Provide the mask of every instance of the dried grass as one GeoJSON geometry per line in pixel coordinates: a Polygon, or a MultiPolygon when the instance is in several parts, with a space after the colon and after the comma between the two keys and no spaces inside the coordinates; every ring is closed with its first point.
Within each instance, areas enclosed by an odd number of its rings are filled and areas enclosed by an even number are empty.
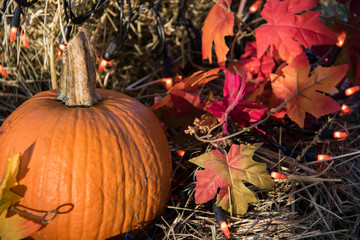
{"type": "MultiPolygon", "coordinates": [[[[343,142],[333,142],[317,143],[317,149],[324,146],[341,145],[342,154],[334,154],[334,158],[321,162],[307,162],[302,159],[296,159],[283,156],[277,152],[262,146],[255,154],[255,160],[266,162],[272,170],[276,170],[288,175],[288,179],[276,180],[276,185],[274,189],[268,192],[263,192],[256,190],[259,202],[250,206],[247,214],[239,217],[229,216],[229,220],[232,239],[358,239],[360,232],[360,203],[359,199],[360,187],[359,181],[360,173],[360,150],[352,148],[350,143],[356,139],[349,139],[343,142]]],[[[202,206],[196,206],[193,202],[193,185],[191,185],[186,203],[182,208],[180,202],[168,207],[177,214],[172,220],[161,224],[166,236],[160,239],[225,239],[218,226],[215,235],[210,228],[219,225],[215,222],[213,213],[202,206]]],[[[359,138],[359,125],[352,129],[351,134],[359,138]]]]}

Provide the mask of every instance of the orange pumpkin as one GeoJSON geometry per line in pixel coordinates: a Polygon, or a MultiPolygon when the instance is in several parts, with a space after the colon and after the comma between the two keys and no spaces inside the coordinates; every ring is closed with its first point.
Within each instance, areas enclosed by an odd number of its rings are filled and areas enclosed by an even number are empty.
{"type": "Polygon", "coordinates": [[[37,215],[49,213],[45,220],[53,219],[31,236],[36,239],[64,240],[69,239],[104,239],[117,235],[125,234],[144,227],[162,213],[168,200],[170,190],[171,160],[167,139],[158,120],[149,109],[137,101],[121,93],[109,90],[97,89],[95,92],[96,68],[93,50],[85,32],[82,29],[68,45],[65,57],[62,85],[58,98],[66,103],[54,100],[59,91],[53,90],[39,93],[24,103],[9,116],[0,128],[0,180],[5,172],[6,160],[15,153],[22,153],[18,177],[19,185],[12,190],[25,197],[16,208],[26,213],[37,215]]]}

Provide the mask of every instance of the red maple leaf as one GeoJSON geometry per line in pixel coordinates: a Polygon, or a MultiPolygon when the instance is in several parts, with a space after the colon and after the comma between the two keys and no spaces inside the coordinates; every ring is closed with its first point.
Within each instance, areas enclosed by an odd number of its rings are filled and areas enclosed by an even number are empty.
{"type": "Polygon", "coordinates": [[[228,211],[232,211],[236,214],[242,214],[246,213],[248,207],[248,203],[258,202],[253,192],[244,185],[243,181],[250,183],[262,189],[270,189],[275,185],[266,169],[266,163],[255,162],[252,158],[255,152],[261,145],[261,143],[256,143],[253,145],[239,145],[233,144],[230,149],[229,153],[225,155],[218,149],[208,152],[190,160],[193,163],[205,169],[200,170],[195,173],[197,181],[195,189],[195,200],[196,204],[201,204],[213,199],[217,194],[217,205],[228,211]]]}
{"type": "MultiPolygon", "coordinates": [[[[198,93],[199,88],[203,85],[219,77],[218,76],[217,74],[220,70],[220,68],[215,68],[206,72],[200,71],[198,71],[194,73],[190,76],[177,83],[169,90],[169,94],[176,91],[182,91],[185,93],[182,94],[189,93],[198,93]]],[[[152,107],[153,110],[155,110],[162,107],[163,106],[173,107],[173,104],[172,99],[170,95],[167,95],[161,100],[155,103],[152,107]]]]}
{"type": "Polygon", "coordinates": [[[232,73],[227,69],[225,71],[225,79],[223,91],[223,98],[222,102],[215,100],[212,103],[208,108],[208,109],[213,115],[221,117],[221,121],[223,122],[223,134],[227,133],[227,119],[229,115],[238,104],[240,100],[241,100],[245,93],[245,89],[246,79],[244,73],[241,82],[237,71],[236,75],[232,73]]]}
{"type": "Polygon", "coordinates": [[[223,92],[223,97],[222,102],[215,100],[212,103],[208,108],[211,113],[216,116],[221,117],[221,121],[224,122],[222,126],[223,130],[223,134],[228,133],[227,128],[227,118],[229,117],[236,122],[241,126],[249,126],[249,123],[259,121],[266,111],[266,109],[256,103],[252,103],[248,101],[242,99],[245,93],[246,78],[245,77],[245,70],[241,80],[238,74],[232,74],[227,68],[225,71],[225,79],[223,92]]]}
{"type": "Polygon", "coordinates": [[[298,13],[308,10],[316,5],[317,0],[268,0],[264,6],[261,14],[267,22],[267,24],[260,26],[256,31],[257,54],[259,59],[270,46],[270,53],[273,57],[277,52],[281,58],[286,61],[289,62],[302,52],[301,45],[308,49],[315,45],[335,44],[337,40],[336,36],[329,30],[327,26],[318,19],[321,13],[314,11],[310,11],[300,14],[298,13]]]}
{"type": "Polygon", "coordinates": [[[245,63],[247,76],[248,78],[257,80],[258,81],[262,81],[266,79],[274,69],[275,65],[273,58],[266,51],[259,59],[257,56],[257,52],[256,43],[255,41],[253,42],[247,42],[245,47],[245,51],[243,55],[241,56],[240,60],[245,63]],[[253,77],[256,76],[255,78],[253,77]]]}
{"type": "Polygon", "coordinates": [[[201,112],[202,114],[204,108],[206,104],[206,101],[200,103],[200,99],[199,95],[193,95],[184,91],[179,90],[177,91],[173,91],[162,100],[161,100],[160,104],[155,103],[152,109],[163,113],[164,118],[174,116],[183,116],[187,115],[192,116],[198,115],[197,113],[201,112]]]}
{"type": "Polygon", "coordinates": [[[173,91],[162,100],[158,106],[153,105],[158,108],[153,108],[154,112],[157,116],[161,122],[163,122],[167,128],[174,129],[181,133],[179,138],[182,137],[185,129],[194,122],[194,119],[201,116],[201,114],[205,113],[204,108],[208,100],[201,102],[199,95],[193,95],[189,93],[182,90],[176,90],[178,91],[173,91]]]}
{"type": "Polygon", "coordinates": [[[200,103],[200,98],[198,93],[200,87],[218,77],[217,73],[219,72],[220,68],[215,68],[206,72],[200,71],[196,72],[190,76],[177,83],[168,91],[168,95],[165,96],[162,100],[155,102],[152,108],[159,119],[164,123],[166,127],[173,129],[177,129],[180,127],[185,128],[193,123],[195,117],[199,117],[205,111],[203,110],[208,101],[206,100],[200,103]]]}
{"type": "Polygon", "coordinates": [[[341,110],[340,104],[330,97],[325,95],[324,93],[333,94],[338,92],[336,86],[344,77],[348,69],[348,65],[343,65],[325,68],[326,67],[319,66],[310,74],[311,67],[305,54],[300,54],[287,66],[282,69],[283,75],[271,74],[272,86],[273,91],[277,98],[287,101],[286,106],[286,114],[301,127],[304,128],[304,121],[306,113],[311,113],[315,118],[341,110]]]}
{"type": "Polygon", "coordinates": [[[250,126],[251,124],[249,123],[254,123],[259,121],[264,115],[267,111],[267,109],[260,105],[256,103],[250,102],[245,100],[241,100],[230,115],[230,118],[241,126],[246,127],[250,126]]]}
{"type": "Polygon", "coordinates": [[[197,93],[199,88],[200,87],[205,84],[219,77],[217,74],[219,72],[221,68],[213,68],[206,72],[200,71],[198,71],[194,73],[190,76],[179,82],[174,85],[169,91],[170,92],[178,90],[183,90],[187,92],[193,93],[197,93]]]}
{"type": "Polygon", "coordinates": [[[215,47],[215,51],[219,65],[223,65],[226,60],[226,55],[229,50],[225,42],[225,36],[233,36],[234,13],[230,11],[231,0],[218,0],[223,5],[216,4],[212,7],[207,16],[204,22],[204,25],[202,29],[202,54],[203,60],[208,59],[211,65],[212,61],[212,47],[214,42],[215,47]]]}
{"type": "Polygon", "coordinates": [[[200,102],[200,98],[197,94],[196,96],[192,95],[191,94],[184,91],[174,91],[170,93],[170,94],[173,104],[174,115],[193,114],[194,112],[198,112],[201,111],[202,113],[202,109],[203,109],[205,105],[204,101],[203,103],[200,102]]]}

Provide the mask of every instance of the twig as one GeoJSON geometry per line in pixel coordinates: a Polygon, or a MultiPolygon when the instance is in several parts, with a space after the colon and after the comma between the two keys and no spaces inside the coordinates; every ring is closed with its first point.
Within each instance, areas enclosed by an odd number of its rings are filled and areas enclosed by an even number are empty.
{"type": "Polygon", "coordinates": [[[228,13],[232,11],[231,10],[229,7],[231,6],[228,7],[223,4],[223,3],[218,0],[213,0],[213,1],[227,11],[228,13]]]}
{"type": "Polygon", "coordinates": [[[244,128],[241,130],[237,132],[232,134],[225,137],[220,138],[211,140],[209,139],[204,139],[201,137],[200,137],[195,133],[194,135],[197,140],[204,142],[210,143],[214,143],[216,142],[225,140],[236,136],[250,130],[251,129],[261,124],[266,121],[267,121],[270,116],[270,114],[266,114],[268,115],[263,119],[248,127],[244,128]]]}
{"type": "Polygon", "coordinates": [[[241,0],[238,8],[237,15],[241,15],[243,13],[245,5],[246,5],[247,0],[241,0]]]}
{"type": "Polygon", "coordinates": [[[308,183],[325,182],[341,182],[341,179],[332,179],[322,178],[311,176],[295,175],[291,174],[287,176],[288,179],[292,181],[299,181],[308,183]]]}
{"type": "Polygon", "coordinates": [[[307,165],[310,165],[322,163],[331,161],[341,158],[350,157],[348,156],[359,155],[360,157],[360,151],[356,151],[358,152],[354,152],[350,153],[337,156],[322,160],[312,161],[313,162],[308,162],[307,165]]]}
{"type": "Polygon", "coordinates": [[[51,80],[51,88],[53,89],[57,89],[58,87],[57,79],[56,74],[55,62],[54,45],[52,42],[50,45],[50,64],[51,80]]]}
{"type": "MultiPolygon", "coordinates": [[[[140,84],[151,77],[155,76],[157,74],[164,69],[163,68],[162,66],[161,68],[159,68],[150,74],[138,80],[127,87],[126,90],[130,91],[134,91],[150,85],[157,83],[158,80],[157,80],[147,83],[140,85],[138,84],[140,84]]],[[[181,56],[174,60],[174,62],[178,62],[181,58],[181,56]]]]}

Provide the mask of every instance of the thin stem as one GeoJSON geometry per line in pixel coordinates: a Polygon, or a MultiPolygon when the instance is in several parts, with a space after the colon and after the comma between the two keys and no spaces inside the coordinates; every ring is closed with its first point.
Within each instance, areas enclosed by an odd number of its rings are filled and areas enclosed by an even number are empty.
{"type": "Polygon", "coordinates": [[[360,157],[360,151],[356,151],[358,152],[354,152],[342,155],[329,158],[328,159],[320,160],[309,162],[306,164],[309,165],[317,164],[321,163],[333,161],[337,159],[343,158],[355,155],[359,155],[360,157]]]}
{"type": "Polygon", "coordinates": [[[210,143],[214,143],[220,141],[221,141],[234,137],[243,133],[250,130],[251,129],[259,125],[268,120],[268,119],[271,115],[270,112],[267,112],[267,116],[263,119],[248,127],[244,128],[241,130],[237,132],[227,136],[221,138],[215,139],[203,139],[196,134],[194,135],[197,140],[204,142],[210,143]]]}
{"type": "Polygon", "coordinates": [[[248,28],[249,26],[264,20],[264,18],[262,17],[258,17],[260,18],[257,18],[251,21],[242,27],[244,28],[248,28]]]}
{"type": "Polygon", "coordinates": [[[252,36],[253,32],[249,33],[246,33],[242,31],[241,31],[237,33],[234,38],[232,42],[231,48],[230,55],[231,62],[233,62],[234,58],[234,54],[235,46],[236,42],[237,42],[246,37],[252,36]]]}
{"type": "Polygon", "coordinates": [[[228,7],[226,6],[218,0],[213,0],[213,1],[224,9],[229,13],[231,12],[230,7],[231,6],[228,7]]]}
{"type": "Polygon", "coordinates": [[[245,5],[246,5],[247,0],[241,0],[239,6],[237,13],[237,15],[241,15],[243,13],[245,5]]]}

